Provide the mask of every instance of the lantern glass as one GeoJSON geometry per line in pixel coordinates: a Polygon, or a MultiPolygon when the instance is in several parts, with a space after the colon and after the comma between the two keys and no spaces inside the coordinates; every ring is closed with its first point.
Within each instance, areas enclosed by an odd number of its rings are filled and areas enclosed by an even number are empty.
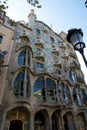
{"type": "Polygon", "coordinates": [[[81,43],[83,42],[83,38],[82,38],[81,34],[74,34],[72,35],[71,35],[70,39],[71,43],[75,46],[76,44],[81,43]]]}
{"type": "Polygon", "coordinates": [[[75,50],[79,50],[84,48],[85,46],[84,41],[83,43],[83,38],[82,34],[77,31],[75,31],[70,37],[70,41],[73,45],[75,50]]]}

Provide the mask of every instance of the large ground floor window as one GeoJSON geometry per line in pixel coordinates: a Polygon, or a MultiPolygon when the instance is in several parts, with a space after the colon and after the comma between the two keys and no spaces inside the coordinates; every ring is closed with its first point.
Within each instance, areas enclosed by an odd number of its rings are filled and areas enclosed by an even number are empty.
{"type": "Polygon", "coordinates": [[[17,107],[19,108],[15,108],[11,110],[8,112],[7,111],[6,119],[4,125],[4,129],[2,130],[29,130],[29,112],[26,108],[22,107],[17,107]]]}
{"type": "Polygon", "coordinates": [[[10,122],[10,126],[9,130],[23,130],[23,122],[20,120],[14,120],[10,122]]]}
{"type": "Polygon", "coordinates": [[[34,127],[35,125],[34,130],[45,130],[45,120],[43,114],[40,112],[38,112],[35,116],[34,127]]]}

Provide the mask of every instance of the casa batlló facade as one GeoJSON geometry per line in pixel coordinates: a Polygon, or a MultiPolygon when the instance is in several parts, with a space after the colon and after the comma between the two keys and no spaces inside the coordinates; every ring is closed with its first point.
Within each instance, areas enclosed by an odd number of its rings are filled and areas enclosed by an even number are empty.
{"type": "MultiPolygon", "coordinates": [[[[29,22],[25,23],[24,21],[17,22],[13,21],[4,14],[3,11],[0,14],[0,50],[2,51],[4,50],[8,52],[3,59],[2,57],[2,64],[0,67],[0,130],[87,130],[87,86],[84,80],[84,76],[82,71],[76,54],[73,48],[72,44],[68,43],[66,39],[66,35],[63,31],[59,34],[55,33],[51,28],[44,23],[36,19],[36,15],[32,9],[28,17],[29,22]]],[[[1,58],[0,61],[1,63],[1,58]]]]}

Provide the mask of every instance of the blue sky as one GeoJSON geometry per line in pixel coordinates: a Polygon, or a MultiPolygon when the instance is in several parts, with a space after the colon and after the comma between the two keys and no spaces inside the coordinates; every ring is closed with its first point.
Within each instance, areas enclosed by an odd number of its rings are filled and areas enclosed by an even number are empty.
{"type": "MultiPolygon", "coordinates": [[[[27,22],[28,21],[28,17],[27,17],[31,9],[34,9],[35,11],[36,16],[37,14],[37,19],[44,22],[45,23],[52,28],[55,32],[60,33],[62,31],[64,31],[66,34],[68,30],[72,28],[81,28],[84,34],[83,38],[86,45],[85,54],[86,58],[87,56],[87,9],[84,4],[85,0],[40,0],[40,2],[42,6],[42,8],[40,9],[35,8],[31,6],[27,3],[27,0],[8,0],[9,9],[6,10],[8,16],[12,19],[16,21],[20,21],[23,20],[27,22]]],[[[77,52],[78,57],[80,61],[82,70],[85,76],[86,84],[87,82],[87,69],[84,64],[83,60],[80,54],[77,52]]]]}

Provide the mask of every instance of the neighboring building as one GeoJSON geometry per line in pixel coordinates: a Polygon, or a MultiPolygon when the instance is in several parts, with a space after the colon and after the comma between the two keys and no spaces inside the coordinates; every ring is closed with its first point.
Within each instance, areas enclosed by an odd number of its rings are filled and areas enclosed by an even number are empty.
{"type": "MultiPolygon", "coordinates": [[[[5,34],[8,40],[5,40],[0,46],[4,46],[4,43],[10,45],[10,48],[8,62],[8,67],[6,67],[6,71],[2,73],[2,75],[5,73],[4,81],[2,83],[0,87],[0,112],[1,110],[0,117],[0,130],[87,130],[87,93],[86,84],[84,80],[84,76],[81,69],[78,59],[74,50],[72,44],[68,43],[66,39],[66,35],[63,31],[59,34],[55,33],[51,28],[44,23],[40,21],[36,20],[36,16],[32,10],[28,17],[30,22],[26,23],[23,21],[19,22],[15,22],[11,20],[6,16],[3,24],[3,31],[6,29],[10,32],[5,34]]],[[[4,37],[4,34],[0,28],[2,34],[4,37]]]]}
{"type": "Polygon", "coordinates": [[[4,89],[5,85],[7,73],[7,69],[9,69],[7,67],[9,63],[10,55],[11,57],[11,52],[13,41],[14,31],[6,26],[4,24],[5,18],[6,20],[5,12],[4,11],[0,11],[0,105],[2,105],[2,100],[3,96],[4,92],[3,94],[5,87],[4,89]],[[5,55],[6,53],[6,57],[5,55]]]}

